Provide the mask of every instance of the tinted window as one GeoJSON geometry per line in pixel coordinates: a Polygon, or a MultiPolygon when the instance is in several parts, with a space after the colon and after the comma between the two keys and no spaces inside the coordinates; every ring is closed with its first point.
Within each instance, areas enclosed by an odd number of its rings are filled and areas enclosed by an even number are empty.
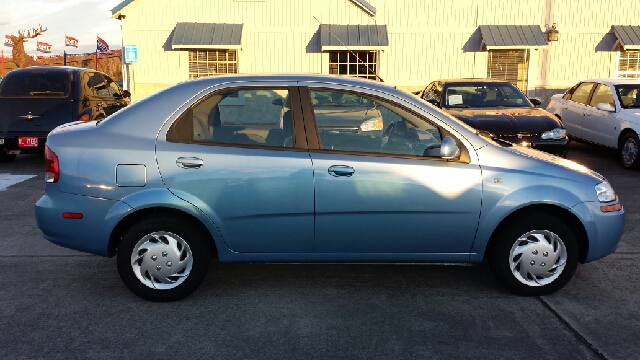
{"type": "Polygon", "coordinates": [[[0,96],[9,97],[47,97],[54,96],[52,97],[68,96],[70,91],[70,76],[68,72],[64,71],[37,70],[31,71],[22,71],[11,74],[4,78],[0,90],[0,96]]]}
{"type": "MultiPolygon", "coordinates": [[[[441,140],[440,130],[432,124],[397,106],[376,99],[344,92],[326,91],[312,91],[313,106],[322,149],[329,150],[365,152],[423,156],[428,148],[439,144],[441,140]]],[[[439,149],[429,156],[438,156],[439,149]]]]}
{"type": "Polygon", "coordinates": [[[590,92],[595,84],[593,83],[583,83],[577,87],[573,94],[571,98],[571,100],[578,103],[587,104],[590,92]]]}
{"type": "Polygon", "coordinates": [[[437,83],[433,83],[427,87],[422,96],[423,99],[426,100],[440,101],[441,97],[441,88],[437,86],[437,83]]]}
{"type": "Polygon", "coordinates": [[[615,85],[616,92],[620,101],[622,108],[640,108],[640,84],[630,84],[626,85],[615,85]]]}
{"type": "Polygon", "coordinates": [[[589,105],[595,107],[600,103],[606,103],[612,106],[616,106],[615,105],[613,97],[613,94],[609,86],[603,84],[599,84],[594,92],[589,105]]]}
{"type": "Polygon", "coordinates": [[[255,89],[247,90],[229,90],[211,95],[199,102],[184,113],[174,123],[167,134],[167,140],[175,142],[205,142],[244,145],[256,145],[286,147],[293,147],[291,113],[285,100],[288,96],[288,89],[255,89]]]}
{"type": "Polygon", "coordinates": [[[444,90],[446,95],[444,107],[496,107],[500,106],[511,107],[531,107],[532,105],[523,93],[513,85],[509,83],[476,82],[452,83],[447,85],[444,90]]]}

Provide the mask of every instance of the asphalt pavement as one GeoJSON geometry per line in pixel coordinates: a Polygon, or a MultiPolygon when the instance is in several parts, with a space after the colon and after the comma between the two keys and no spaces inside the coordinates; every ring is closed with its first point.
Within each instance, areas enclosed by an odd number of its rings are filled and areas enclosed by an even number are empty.
{"type": "Polygon", "coordinates": [[[579,266],[571,282],[563,290],[546,297],[518,297],[504,290],[492,276],[486,264],[474,266],[401,265],[318,265],[212,264],[208,277],[194,294],[176,303],[152,303],[139,299],[127,290],[118,277],[115,260],[68,250],[45,241],[35,223],[33,206],[44,190],[44,163],[41,155],[21,155],[12,163],[0,166],[0,359],[133,359],[454,359],[640,359],[640,196],[640,171],[622,170],[613,151],[572,142],[568,157],[601,173],[610,181],[625,207],[627,222],[618,252],[595,262],[579,266]],[[22,181],[13,183],[22,174],[22,181]]]}

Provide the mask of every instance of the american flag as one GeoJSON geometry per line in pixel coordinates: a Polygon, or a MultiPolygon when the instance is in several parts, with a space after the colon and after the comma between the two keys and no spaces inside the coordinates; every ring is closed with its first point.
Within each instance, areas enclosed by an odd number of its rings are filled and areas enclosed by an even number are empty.
{"type": "Polygon", "coordinates": [[[97,51],[100,52],[107,52],[109,51],[109,47],[107,43],[102,39],[98,36],[97,39],[97,51]]]}
{"type": "Polygon", "coordinates": [[[5,37],[4,46],[11,47],[14,45],[11,39],[11,35],[5,35],[5,37]]]}
{"type": "Polygon", "coordinates": [[[78,40],[75,38],[71,37],[67,35],[65,35],[65,46],[72,46],[77,48],[78,46],[78,40]]]}

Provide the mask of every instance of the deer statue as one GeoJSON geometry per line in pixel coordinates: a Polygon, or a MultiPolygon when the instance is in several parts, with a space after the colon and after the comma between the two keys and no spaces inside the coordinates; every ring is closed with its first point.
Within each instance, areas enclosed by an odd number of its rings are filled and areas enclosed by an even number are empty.
{"type": "Polygon", "coordinates": [[[36,61],[24,51],[24,42],[27,42],[29,38],[34,38],[48,30],[39,25],[39,29],[34,28],[30,30],[25,34],[24,31],[20,30],[18,32],[18,36],[11,35],[11,40],[13,43],[12,57],[14,62],[18,68],[21,68],[38,65],[36,61]]]}

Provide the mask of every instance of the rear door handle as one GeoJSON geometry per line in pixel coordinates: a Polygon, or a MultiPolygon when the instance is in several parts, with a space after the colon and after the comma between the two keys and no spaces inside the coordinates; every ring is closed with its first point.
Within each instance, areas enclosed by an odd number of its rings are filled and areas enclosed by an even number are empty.
{"type": "Polygon", "coordinates": [[[199,158],[195,157],[181,157],[176,160],[177,167],[178,166],[187,169],[195,169],[199,168],[203,166],[203,162],[204,161],[199,158]]]}
{"type": "Polygon", "coordinates": [[[355,172],[355,171],[352,167],[344,165],[333,165],[328,168],[328,170],[329,174],[335,177],[348,177],[352,176],[355,172]]]}

